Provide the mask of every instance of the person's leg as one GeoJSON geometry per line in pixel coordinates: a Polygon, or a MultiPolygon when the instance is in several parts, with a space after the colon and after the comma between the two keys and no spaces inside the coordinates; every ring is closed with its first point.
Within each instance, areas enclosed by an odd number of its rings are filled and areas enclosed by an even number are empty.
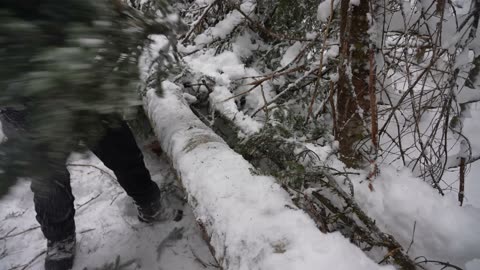
{"type": "Polygon", "coordinates": [[[63,169],[56,169],[52,175],[47,178],[41,177],[36,177],[32,179],[31,188],[34,194],[34,201],[35,209],[37,214],[36,217],[46,238],[51,241],[59,241],[75,234],[75,228],[74,217],[75,211],[73,202],[74,200],[70,184],[70,176],[66,168],[64,166],[63,169]]]}
{"type": "MultiPolygon", "coordinates": [[[[74,198],[72,194],[70,183],[70,176],[65,163],[69,153],[52,153],[52,150],[46,145],[37,145],[35,151],[30,155],[35,155],[35,162],[41,161],[43,164],[36,164],[39,169],[32,173],[31,189],[34,194],[34,201],[36,213],[36,217],[46,238],[51,241],[55,241],[62,240],[75,233],[74,215],[75,213],[73,202],[74,198]]],[[[26,111],[9,108],[3,108],[0,112],[0,119],[4,133],[8,139],[4,144],[12,144],[8,147],[13,148],[19,144],[28,142],[28,139],[21,141],[20,139],[25,139],[32,131],[27,128],[26,123],[26,111]]],[[[27,162],[31,160],[26,159],[22,162],[27,162]]]]}
{"type": "Polygon", "coordinates": [[[104,163],[108,167],[114,172],[120,185],[124,188],[127,194],[132,197],[136,204],[138,209],[138,217],[141,222],[151,223],[160,221],[171,220],[178,221],[182,218],[183,210],[169,208],[168,204],[164,196],[161,196],[160,191],[156,183],[153,182],[147,169],[146,169],[142,153],[138,147],[134,137],[130,129],[125,121],[121,121],[120,125],[115,128],[108,128],[105,135],[96,146],[92,150],[104,163]]]}
{"type": "Polygon", "coordinates": [[[74,197],[72,193],[70,182],[70,176],[65,166],[66,154],[64,159],[62,158],[55,161],[45,158],[45,167],[50,173],[39,174],[32,178],[31,187],[34,194],[34,202],[36,213],[36,217],[41,227],[42,232],[47,239],[47,249],[45,259],[45,270],[62,270],[71,269],[74,261],[76,239],[74,217],[75,213],[74,204],[74,197]]]}
{"type": "MultiPolygon", "coordinates": [[[[63,270],[70,269],[73,264],[75,252],[75,226],[74,219],[75,211],[73,202],[74,200],[70,184],[70,176],[65,164],[69,153],[62,150],[55,150],[47,145],[35,145],[35,149],[30,152],[32,158],[24,157],[19,159],[13,158],[13,160],[21,160],[23,164],[28,164],[27,169],[24,168],[22,175],[31,177],[31,189],[33,193],[34,206],[36,213],[36,218],[40,225],[42,231],[47,240],[47,249],[45,259],[45,270],[63,270]]],[[[1,112],[0,117],[7,140],[3,145],[8,145],[7,148],[14,149],[16,145],[22,145],[31,143],[31,139],[28,135],[33,132],[26,127],[25,112],[13,110],[5,109],[1,112]]],[[[17,177],[9,176],[6,178],[12,178],[11,183],[17,177]]],[[[17,166],[13,162],[12,166],[17,166]]],[[[19,154],[14,151],[13,154],[19,154]]]]}
{"type": "Polygon", "coordinates": [[[121,121],[119,126],[114,128],[107,128],[106,133],[96,146],[91,149],[98,158],[109,168],[114,172],[119,183],[130,197],[132,197],[137,205],[143,205],[148,204],[156,200],[160,197],[160,191],[157,185],[152,181],[149,173],[145,166],[142,153],[138,146],[132,133],[125,121],[121,121]]]}

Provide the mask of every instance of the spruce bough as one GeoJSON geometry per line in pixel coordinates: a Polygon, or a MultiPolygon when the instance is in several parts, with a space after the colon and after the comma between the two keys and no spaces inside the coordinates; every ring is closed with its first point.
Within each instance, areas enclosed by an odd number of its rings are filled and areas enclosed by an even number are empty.
{"type": "MultiPolygon", "coordinates": [[[[45,0],[41,1],[29,0],[24,1],[6,0],[0,6],[0,63],[0,109],[14,109],[19,117],[20,132],[0,145],[0,196],[19,177],[44,174],[40,160],[53,160],[65,156],[64,153],[84,149],[81,145],[93,145],[103,134],[106,122],[110,125],[116,125],[119,119],[140,104],[138,89],[139,78],[137,61],[143,48],[148,42],[148,36],[152,34],[164,34],[171,37],[178,28],[178,22],[146,16],[116,0],[45,0]]],[[[167,2],[158,1],[160,11],[165,19],[170,11],[167,2]]],[[[164,62],[170,58],[162,58],[164,62]]]]}

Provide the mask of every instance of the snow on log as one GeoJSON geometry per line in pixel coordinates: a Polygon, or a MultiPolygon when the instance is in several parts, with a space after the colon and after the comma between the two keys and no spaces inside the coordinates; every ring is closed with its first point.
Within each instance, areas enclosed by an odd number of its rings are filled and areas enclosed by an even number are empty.
{"type": "MultiPolygon", "coordinates": [[[[182,98],[180,89],[173,83],[163,82],[164,95],[161,99],[157,96],[154,89],[148,89],[144,100],[146,111],[154,127],[155,132],[164,150],[170,158],[188,195],[189,202],[199,223],[203,224],[218,261],[225,270],[268,270],[317,269],[358,270],[395,269],[390,266],[379,266],[339,233],[324,234],[317,229],[314,223],[303,211],[296,208],[285,191],[278,185],[273,177],[254,175],[253,166],[233,150],[217,135],[196,117],[182,98]]],[[[156,42],[142,55],[140,68],[144,82],[151,76],[155,75],[156,65],[152,64],[155,57],[155,49],[163,48],[164,38],[152,37],[156,42]]]]}
{"type": "Polygon", "coordinates": [[[255,175],[252,172],[253,167],[238,154],[231,150],[223,140],[200,121],[191,111],[181,98],[179,90],[172,83],[164,83],[164,98],[158,98],[153,90],[147,93],[146,106],[148,115],[154,125],[154,129],[163,148],[169,156],[187,192],[189,201],[197,218],[205,227],[217,259],[225,269],[278,269],[326,269],[351,270],[394,269],[387,267],[381,267],[368,258],[363,252],[338,233],[324,234],[317,229],[314,223],[303,211],[296,209],[288,195],[275,181],[272,177],[255,175]]]}

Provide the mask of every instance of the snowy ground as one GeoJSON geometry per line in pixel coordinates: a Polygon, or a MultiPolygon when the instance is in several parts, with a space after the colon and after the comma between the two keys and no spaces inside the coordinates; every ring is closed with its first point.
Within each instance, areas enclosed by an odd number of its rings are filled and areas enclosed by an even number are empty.
{"type": "MultiPolygon", "coordinates": [[[[77,254],[74,270],[113,269],[183,270],[217,269],[216,263],[203,239],[188,204],[184,208],[185,216],[181,222],[169,222],[151,226],[140,223],[136,217],[136,210],[132,201],[112,178],[110,173],[96,157],[91,156],[83,159],[77,155],[72,157],[71,164],[86,164],[94,166],[69,166],[72,177],[72,186],[75,197],[77,234],[77,254]],[[115,268],[116,258],[123,267],[115,268]]],[[[10,194],[0,200],[0,270],[21,269],[43,269],[43,264],[46,242],[34,218],[35,214],[31,192],[27,181],[22,181],[12,188],[10,194]]],[[[174,182],[174,175],[165,159],[156,158],[154,154],[146,153],[146,161],[155,181],[162,186],[174,182]]]]}
{"type": "MultiPolygon", "coordinates": [[[[331,150],[330,146],[316,147],[310,145],[309,148],[314,151],[323,162],[319,165],[333,167],[340,171],[345,170],[358,173],[349,177],[350,181],[345,181],[344,177],[337,177],[337,184],[344,188],[344,192],[350,192],[353,188],[355,201],[375,222],[381,230],[394,236],[404,249],[408,250],[407,254],[417,262],[421,262],[425,259],[451,263],[465,270],[480,270],[480,229],[478,225],[480,221],[480,207],[478,200],[480,190],[477,179],[480,174],[480,166],[474,164],[466,180],[466,186],[468,186],[467,199],[464,206],[459,206],[456,192],[447,192],[445,196],[441,196],[435,189],[421,179],[414,176],[408,168],[382,164],[380,168],[380,173],[372,183],[373,191],[369,188],[369,182],[365,171],[348,169],[333,155],[327,155],[331,150]]],[[[429,263],[426,269],[433,270],[453,269],[437,263],[429,263]]],[[[451,172],[451,179],[458,179],[458,173],[451,172]]]]}

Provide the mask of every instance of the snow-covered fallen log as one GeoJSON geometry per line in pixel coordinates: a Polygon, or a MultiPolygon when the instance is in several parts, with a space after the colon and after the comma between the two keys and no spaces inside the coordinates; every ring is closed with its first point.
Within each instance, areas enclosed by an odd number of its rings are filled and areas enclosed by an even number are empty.
{"type": "Polygon", "coordinates": [[[226,270],[269,270],[316,269],[357,270],[394,269],[390,266],[380,266],[338,232],[325,234],[320,231],[306,213],[296,208],[288,194],[276,181],[273,177],[255,175],[253,166],[228,146],[221,137],[216,134],[195,116],[183,98],[180,89],[174,84],[167,81],[163,82],[163,97],[158,97],[156,93],[159,52],[168,50],[168,39],[162,36],[151,36],[152,43],[144,52],[140,60],[140,71],[145,90],[144,107],[163,149],[170,158],[188,196],[188,200],[198,221],[204,228],[219,264],[226,270]]]}
{"type": "Polygon", "coordinates": [[[275,181],[272,177],[255,175],[252,172],[253,167],[238,154],[231,150],[224,141],[201,122],[191,111],[181,98],[180,93],[174,84],[166,82],[164,86],[164,98],[159,98],[152,89],[147,94],[145,101],[147,113],[153,124],[155,131],[162,146],[169,156],[188,194],[188,199],[199,222],[204,225],[217,259],[225,269],[273,269],[277,270],[284,269],[359,269],[394,269],[389,267],[378,265],[370,259],[359,249],[338,233],[325,234],[319,231],[312,220],[302,211],[295,208],[288,195],[275,181]]]}
{"type": "Polygon", "coordinates": [[[375,269],[394,269],[386,266],[379,266],[339,233],[324,234],[317,229],[314,222],[301,210],[296,208],[285,191],[278,185],[273,177],[254,175],[252,166],[240,155],[231,150],[225,142],[195,116],[182,98],[179,90],[175,84],[168,82],[163,83],[164,94],[162,98],[158,97],[149,78],[155,78],[157,65],[153,63],[159,49],[165,48],[166,40],[159,36],[151,38],[155,41],[142,57],[140,63],[142,78],[146,85],[145,108],[164,151],[168,154],[179,177],[188,195],[189,202],[193,208],[197,219],[204,227],[216,257],[224,269],[276,269],[303,269],[346,269],[370,270],[375,269]]]}

